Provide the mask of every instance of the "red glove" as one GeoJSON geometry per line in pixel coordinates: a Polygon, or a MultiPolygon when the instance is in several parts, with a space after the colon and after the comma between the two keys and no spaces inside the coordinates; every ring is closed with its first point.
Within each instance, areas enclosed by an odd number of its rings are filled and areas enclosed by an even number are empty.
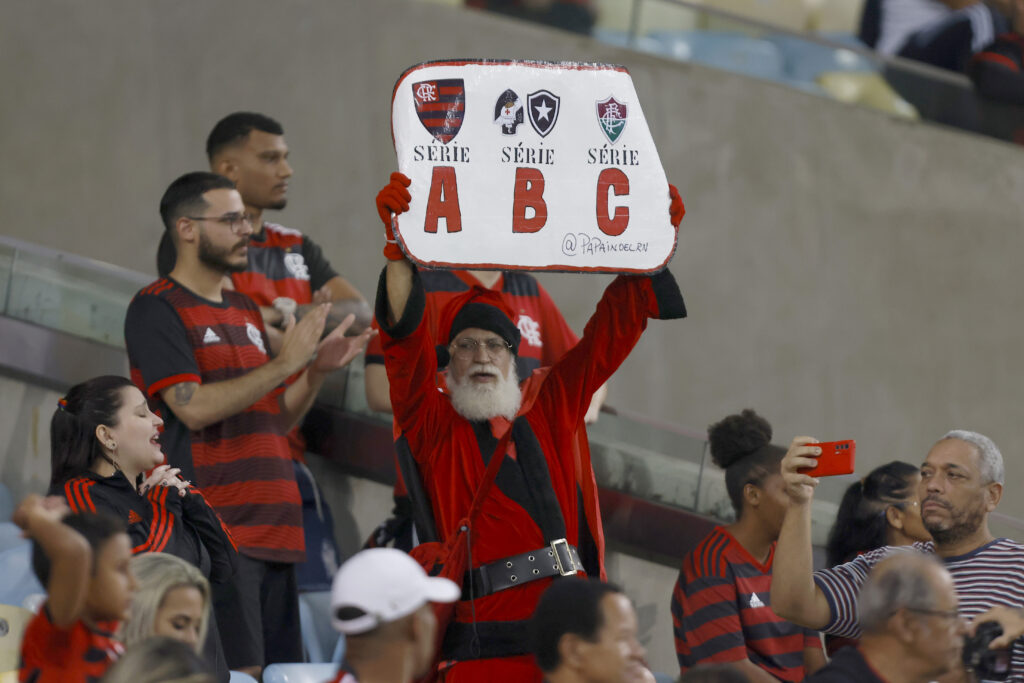
{"type": "Polygon", "coordinates": [[[406,188],[411,184],[411,180],[401,173],[395,172],[390,175],[390,183],[381,189],[376,198],[376,205],[378,213],[385,226],[386,238],[387,242],[383,251],[386,258],[390,260],[401,260],[405,258],[395,238],[392,226],[392,214],[399,214],[408,210],[411,196],[406,188]]]}
{"type": "Polygon", "coordinates": [[[670,218],[673,227],[678,228],[686,212],[684,204],[675,185],[669,184],[669,195],[671,200],[669,208],[670,218]]]}

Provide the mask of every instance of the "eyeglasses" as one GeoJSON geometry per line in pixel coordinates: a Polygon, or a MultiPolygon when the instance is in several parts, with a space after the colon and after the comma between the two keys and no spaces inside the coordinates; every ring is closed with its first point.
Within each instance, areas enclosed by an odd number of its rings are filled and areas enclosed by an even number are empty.
{"type": "Polygon", "coordinates": [[[184,216],[190,220],[218,222],[222,225],[230,228],[233,233],[240,234],[244,232],[244,228],[247,224],[250,228],[254,228],[254,217],[248,214],[234,212],[219,216],[184,216]]]}
{"type": "Polygon", "coordinates": [[[464,359],[471,359],[477,356],[477,352],[481,345],[485,347],[488,355],[491,359],[496,360],[502,357],[511,350],[511,346],[503,340],[498,338],[492,338],[482,342],[474,338],[467,337],[454,341],[455,352],[455,356],[464,359]]]}

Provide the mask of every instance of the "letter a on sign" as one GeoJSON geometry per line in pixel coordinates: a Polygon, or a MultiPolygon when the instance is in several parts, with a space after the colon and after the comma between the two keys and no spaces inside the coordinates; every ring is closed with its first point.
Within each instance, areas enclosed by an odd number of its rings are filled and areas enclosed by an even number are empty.
{"type": "Polygon", "coordinates": [[[425,216],[424,231],[430,233],[436,233],[439,218],[444,218],[446,222],[447,233],[461,232],[462,227],[457,185],[454,167],[433,167],[433,170],[425,216]]]}

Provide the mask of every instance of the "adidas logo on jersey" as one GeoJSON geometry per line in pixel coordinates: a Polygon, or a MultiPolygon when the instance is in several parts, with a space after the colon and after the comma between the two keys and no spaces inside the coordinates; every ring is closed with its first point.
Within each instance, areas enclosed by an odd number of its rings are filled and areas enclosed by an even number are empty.
{"type": "Polygon", "coordinates": [[[765,607],[765,603],[755,594],[757,593],[752,593],[750,598],[749,605],[752,608],[756,608],[765,607]]]}
{"type": "Polygon", "coordinates": [[[130,510],[128,514],[128,523],[131,524],[137,523],[142,521],[142,519],[134,510],[130,510]]]}
{"type": "Polygon", "coordinates": [[[222,341],[220,337],[212,330],[212,328],[208,327],[205,334],[203,338],[203,344],[217,343],[222,341]]]}

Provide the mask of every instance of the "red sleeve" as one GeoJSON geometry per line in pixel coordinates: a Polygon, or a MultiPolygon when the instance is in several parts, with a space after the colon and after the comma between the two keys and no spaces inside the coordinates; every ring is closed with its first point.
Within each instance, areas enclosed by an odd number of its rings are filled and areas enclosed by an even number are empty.
{"type": "Polygon", "coordinates": [[[135,371],[135,377],[141,379],[141,388],[147,396],[153,397],[166,387],[183,382],[201,383],[200,371],[191,347],[185,327],[181,319],[166,300],[154,295],[137,295],[129,305],[125,322],[125,339],[131,366],[135,371]]]}
{"type": "Polygon", "coordinates": [[[544,343],[542,351],[541,366],[551,366],[564,356],[566,352],[578,343],[579,339],[566,322],[559,309],[545,289],[537,282],[538,302],[541,313],[541,328],[544,334],[544,343]]]}
{"type": "MultiPolygon", "coordinates": [[[[365,351],[365,365],[378,364],[384,364],[384,356],[383,343],[380,335],[376,335],[370,338],[365,351]]],[[[379,331],[380,327],[375,316],[372,324],[372,328],[379,331]]]]}
{"type": "Polygon", "coordinates": [[[736,588],[731,579],[726,577],[692,575],[684,569],[680,574],[673,592],[671,607],[676,652],[682,672],[701,663],[730,662],[740,661],[749,658],[737,604],[736,588]]]}
{"type": "Polygon", "coordinates": [[[411,450],[418,460],[427,455],[418,440],[420,435],[434,433],[429,427],[438,423],[446,400],[437,389],[437,355],[424,313],[426,304],[425,293],[418,271],[414,267],[412,286],[402,318],[393,325],[387,325],[387,308],[386,271],[381,273],[376,302],[376,318],[380,326],[380,336],[384,352],[394,417],[399,427],[409,441],[411,450]]]}
{"type": "Polygon", "coordinates": [[[593,393],[606,382],[632,350],[646,327],[648,318],[669,319],[686,317],[686,311],[682,296],[674,279],[667,269],[653,276],[619,276],[606,289],[584,331],[582,339],[553,366],[538,396],[538,401],[545,404],[544,413],[575,424],[582,420],[588,408],[593,393]]]}

